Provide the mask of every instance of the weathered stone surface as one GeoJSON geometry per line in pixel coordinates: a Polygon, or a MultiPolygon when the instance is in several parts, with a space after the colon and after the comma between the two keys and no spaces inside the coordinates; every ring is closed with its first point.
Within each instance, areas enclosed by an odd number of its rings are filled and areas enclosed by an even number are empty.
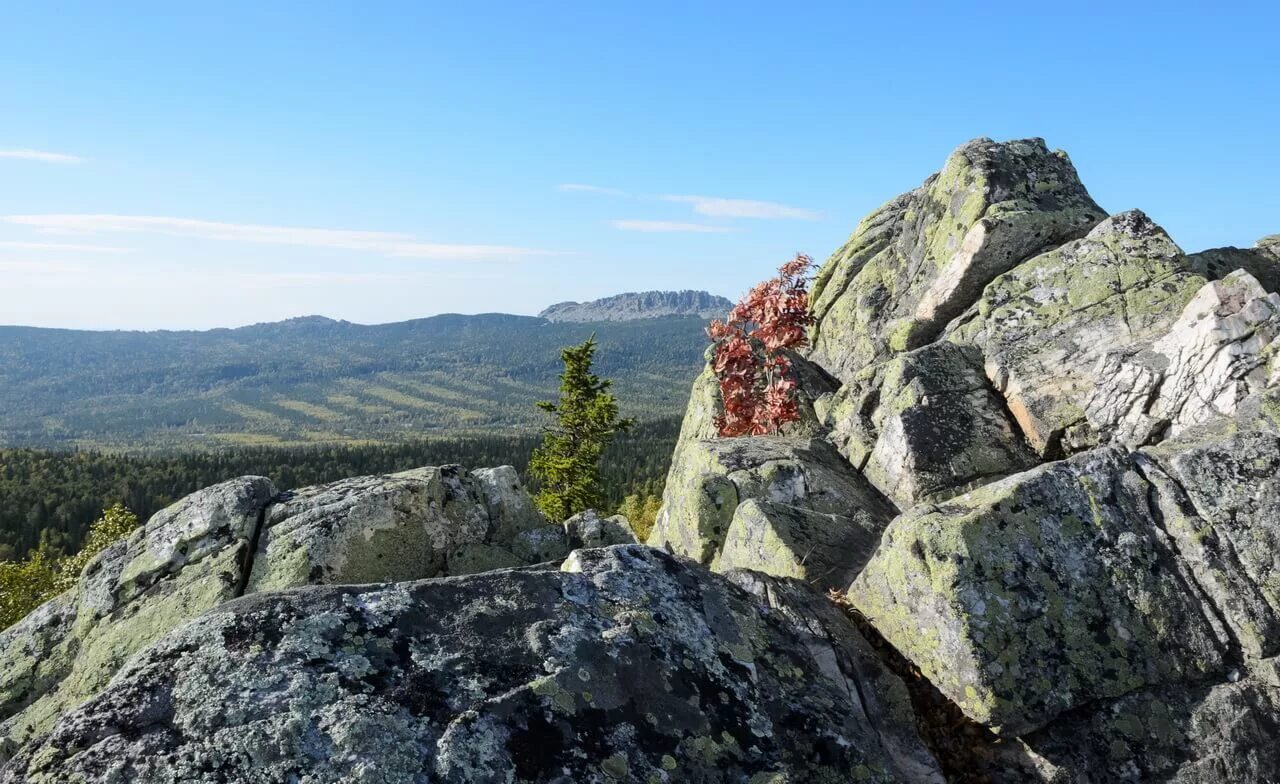
{"type": "Polygon", "coordinates": [[[563,523],[568,541],[574,549],[637,543],[636,537],[627,518],[621,515],[616,515],[603,518],[594,510],[588,510],[571,517],[563,523]]]}
{"type": "Polygon", "coordinates": [[[468,476],[455,467],[419,469],[394,476],[363,477],[281,495],[265,477],[245,477],[205,489],[156,514],[127,540],[112,545],[87,565],[76,587],[3,634],[0,667],[0,760],[6,757],[16,745],[47,730],[56,717],[101,690],[130,657],[176,626],[243,593],[329,582],[380,582],[449,573],[461,574],[562,559],[569,552],[562,527],[545,525],[510,467],[479,470],[468,476]]]}
{"type": "Polygon", "coordinates": [[[1036,774],[1027,775],[1027,768],[1013,768],[997,780],[1015,782],[1038,781],[1071,784],[1097,782],[1174,782],[1180,784],[1264,784],[1276,780],[1280,757],[1280,666],[1274,658],[1259,663],[1215,685],[1197,683],[1139,691],[1097,708],[1074,712],[1025,739],[1043,766],[1036,774]]]}
{"type": "Polygon", "coordinates": [[[77,646],[73,631],[76,616],[75,593],[68,591],[42,605],[18,623],[0,633],[0,721],[6,720],[55,687],[69,673],[77,646]]]}
{"type": "Polygon", "coordinates": [[[742,556],[753,549],[780,548],[786,552],[771,552],[767,561],[750,566],[765,571],[780,565],[779,575],[830,579],[834,574],[856,569],[870,553],[870,548],[897,510],[837,453],[833,446],[819,439],[776,437],[749,437],[729,439],[709,439],[690,443],[672,466],[664,493],[664,502],[648,544],[664,547],[717,569],[725,541],[734,539],[735,565],[746,566],[742,556]],[[822,531],[800,520],[817,520],[803,513],[813,512],[829,521],[822,531]],[[770,515],[790,506],[800,511],[779,516],[775,524],[766,524],[770,515]],[[768,503],[744,509],[741,519],[737,515],[740,505],[751,499],[768,503]],[[795,574],[796,563],[804,564],[804,574],[795,574]]]}
{"type": "Polygon", "coordinates": [[[1268,294],[1249,273],[1237,270],[1220,281],[1209,282],[1189,301],[1167,333],[1148,345],[1108,353],[1100,363],[1096,387],[1084,406],[1090,430],[1105,437],[1136,446],[1179,434],[1191,426],[1233,414],[1245,398],[1267,387],[1269,348],[1280,332],[1280,294],[1268,294]]]}
{"type": "Polygon", "coordinates": [[[18,744],[47,730],[60,713],[73,707],[103,688],[129,657],[188,619],[237,595],[245,579],[251,540],[264,509],[277,490],[263,477],[244,477],[207,488],[157,513],[127,539],[106,549],[86,565],[77,587],[44,606],[2,636],[4,673],[0,680],[0,760],[18,744]]]}
{"type": "Polygon", "coordinates": [[[821,409],[832,440],[855,467],[902,509],[926,499],[941,499],[972,486],[1032,467],[1036,459],[1015,427],[983,371],[982,355],[975,347],[942,342],[902,354],[862,371],[821,409]]]}
{"type": "Polygon", "coordinates": [[[1175,502],[1166,504],[1165,526],[1175,538],[1183,556],[1235,635],[1236,641],[1246,655],[1257,658],[1280,654],[1280,434],[1254,429],[1238,429],[1232,422],[1224,421],[1148,450],[1152,459],[1142,468],[1160,488],[1162,497],[1175,502]]]}
{"type": "Polygon", "coordinates": [[[973,310],[951,327],[950,340],[980,346],[985,357],[987,374],[1003,397],[1031,446],[1043,455],[1079,451],[1100,443],[1100,437],[1089,428],[1085,407],[1094,387],[1103,381],[1099,376],[1100,360],[1110,352],[1122,352],[1144,346],[1167,332],[1186,304],[1207,281],[1190,271],[1184,256],[1165,232],[1136,209],[1107,219],[1085,236],[1024,263],[989,284],[973,310]]]}
{"type": "Polygon", "coordinates": [[[715,570],[750,569],[771,575],[797,578],[825,589],[840,589],[848,585],[878,544],[879,534],[873,527],[859,525],[842,515],[818,512],[800,506],[750,498],[741,502],[735,510],[722,547],[713,565],[715,570]]]}
{"type": "Polygon", "coordinates": [[[1280,290],[1280,234],[1261,238],[1253,248],[1226,247],[1207,250],[1188,255],[1191,266],[1201,275],[1212,280],[1222,279],[1236,270],[1244,270],[1257,279],[1268,293],[1280,290]]]}
{"type": "Polygon", "coordinates": [[[862,221],[848,242],[823,265],[813,286],[813,310],[817,318],[811,359],[846,383],[862,368],[891,354],[925,345],[977,298],[985,284],[1025,259],[1065,241],[1081,236],[1106,216],[1090,198],[1065,153],[1049,151],[1041,138],[999,143],[980,138],[954,151],[940,172],[930,177],[920,188],[896,198],[862,221]]]}
{"type": "Polygon", "coordinates": [[[523,488],[517,471],[511,465],[491,468],[482,468],[471,471],[470,476],[478,486],[477,490],[485,505],[491,522],[487,537],[491,541],[506,544],[511,542],[523,532],[541,529],[548,526],[548,522],[538,510],[531,497],[523,488]]]}
{"type": "Polygon", "coordinates": [[[1155,520],[1150,502],[1152,489],[1123,450],[1103,448],[1001,480],[935,506],[923,505],[895,520],[885,533],[880,547],[849,590],[849,599],[902,654],[919,666],[926,677],[971,717],[1004,733],[1020,734],[1038,728],[1064,711],[1150,685],[1223,673],[1229,638],[1155,520]]]}
{"type": "Polygon", "coordinates": [[[100,696],[61,718],[52,732],[24,747],[0,772],[0,782],[216,781],[399,782],[822,781],[942,782],[938,768],[911,729],[900,683],[883,669],[850,624],[797,587],[746,574],[746,589],[648,548],[633,546],[575,552],[562,571],[526,570],[385,586],[311,588],[246,597],[185,625],[135,659],[100,696]]]}
{"type": "Polygon", "coordinates": [[[537,530],[548,527],[520,486],[514,468],[482,469],[468,475],[456,466],[422,468],[388,476],[359,477],[284,494],[268,511],[255,558],[248,593],[311,584],[351,584],[419,579],[533,562],[515,553],[533,554],[537,530]]]}

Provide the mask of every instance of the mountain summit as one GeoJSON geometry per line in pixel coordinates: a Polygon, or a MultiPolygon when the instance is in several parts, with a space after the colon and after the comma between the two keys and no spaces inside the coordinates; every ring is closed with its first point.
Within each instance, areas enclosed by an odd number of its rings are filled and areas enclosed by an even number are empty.
{"type": "Polygon", "coordinates": [[[626,321],[671,316],[697,316],[708,319],[722,317],[733,307],[733,303],[726,298],[703,291],[684,290],[680,291],[653,291],[625,293],[587,302],[564,302],[555,304],[542,311],[539,316],[553,322],[577,322],[626,321]]]}

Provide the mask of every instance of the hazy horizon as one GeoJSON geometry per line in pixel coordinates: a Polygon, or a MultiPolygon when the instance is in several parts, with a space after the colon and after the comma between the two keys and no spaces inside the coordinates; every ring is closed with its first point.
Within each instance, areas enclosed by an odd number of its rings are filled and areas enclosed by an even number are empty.
{"type": "MultiPolygon", "coordinates": [[[[155,327],[130,328],[107,327],[103,328],[85,327],[68,327],[0,322],[0,329],[8,328],[58,329],[76,331],[111,332],[204,332],[216,330],[233,330],[299,320],[321,318],[336,322],[352,324],[356,326],[379,326],[447,316],[474,317],[496,315],[535,318],[549,306],[571,302],[588,302],[596,300],[581,301],[560,300],[526,313],[516,313],[504,311],[481,311],[471,312],[445,311],[400,319],[372,322],[363,322],[339,318],[322,313],[302,313],[271,320],[190,328],[177,328],[155,327]]],[[[616,292],[617,294],[650,292],[616,292]]],[[[702,292],[718,296],[715,292],[702,292]]],[[[598,299],[604,299],[613,295],[606,295],[598,299]]]]}
{"type": "Polygon", "coordinates": [[[1279,159],[1273,136],[1280,108],[1280,59],[1269,33],[1280,25],[1280,9],[1259,3],[1205,11],[1090,3],[1062,11],[1002,3],[985,11],[818,5],[785,12],[768,4],[527,7],[483,4],[433,8],[404,3],[374,15],[355,9],[229,3],[205,12],[154,3],[122,13],[108,6],[78,8],[73,26],[55,9],[37,5],[9,8],[0,38],[0,182],[0,324],[93,329],[208,329],[316,314],[359,323],[388,323],[449,312],[534,314],[551,303],[643,290],[701,289],[734,298],[798,250],[824,261],[870,210],[918,184],[968,139],[1039,137],[1070,154],[1092,196],[1110,212],[1141,207],[1187,251],[1226,245],[1246,246],[1280,229],[1279,159]],[[1206,40],[1228,40],[1211,58],[1188,57],[1206,40]]]}

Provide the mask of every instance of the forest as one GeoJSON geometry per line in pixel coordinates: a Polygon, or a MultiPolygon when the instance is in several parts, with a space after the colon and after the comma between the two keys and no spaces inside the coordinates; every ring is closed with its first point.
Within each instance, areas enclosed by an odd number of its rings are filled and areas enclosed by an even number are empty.
{"type": "MultiPolygon", "coordinates": [[[[423,438],[398,444],[332,445],[296,448],[240,447],[166,455],[127,455],[93,450],[49,451],[22,448],[0,450],[0,560],[12,560],[41,545],[52,554],[77,552],[91,523],[114,503],[122,503],[142,519],[195,490],[238,476],[252,474],[268,476],[283,490],[361,475],[395,472],[425,465],[460,464],[470,468],[509,464],[517,468],[531,490],[537,489],[527,472],[530,455],[542,438],[537,432],[423,438]]],[[[601,465],[611,513],[629,495],[660,495],[680,423],[675,417],[637,423],[633,431],[621,434],[607,450],[601,465]]]]}

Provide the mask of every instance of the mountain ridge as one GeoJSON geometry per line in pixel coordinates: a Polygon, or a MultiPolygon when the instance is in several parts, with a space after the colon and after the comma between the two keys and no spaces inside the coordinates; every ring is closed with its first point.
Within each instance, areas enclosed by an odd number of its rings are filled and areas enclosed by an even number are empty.
{"type": "Polygon", "coordinates": [[[623,321],[682,315],[696,316],[707,319],[722,317],[734,305],[729,299],[700,290],[656,291],[628,292],[585,302],[565,301],[550,306],[539,313],[539,317],[556,322],[623,321]]]}

